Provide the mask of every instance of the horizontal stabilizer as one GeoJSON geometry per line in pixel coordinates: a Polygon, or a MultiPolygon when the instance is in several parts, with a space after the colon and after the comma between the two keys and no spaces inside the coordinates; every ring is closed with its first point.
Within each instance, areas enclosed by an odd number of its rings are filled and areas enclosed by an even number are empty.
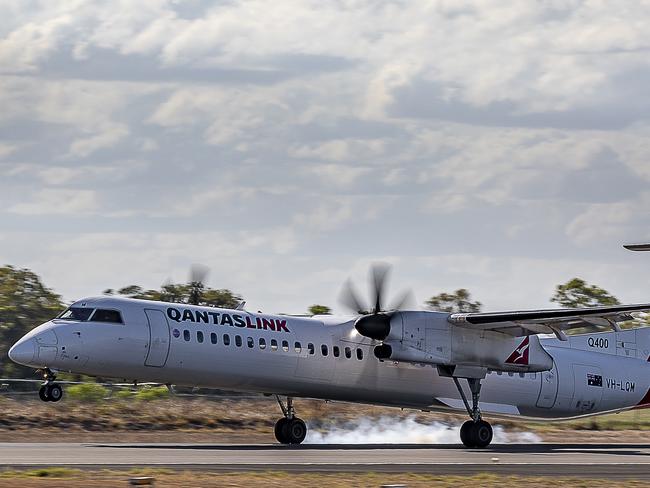
{"type": "Polygon", "coordinates": [[[627,244],[623,246],[623,247],[628,250],[633,251],[650,251],[650,244],[627,244]]]}

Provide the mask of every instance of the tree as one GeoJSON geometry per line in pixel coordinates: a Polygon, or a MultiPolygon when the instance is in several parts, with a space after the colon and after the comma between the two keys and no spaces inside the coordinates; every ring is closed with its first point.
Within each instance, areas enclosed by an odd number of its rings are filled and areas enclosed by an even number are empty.
{"type": "Polygon", "coordinates": [[[310,306],[308,310],[308,312],[312,315],[327,315],[331,314],[331,310],[330,307],[323,305],[315,304],[311,306],[310,306]]]}
{"type": "Polygon", "coordinates": [[[604,289],[594,285],[590,285],[580,278],[573,278],[566,283],[556,286],[555,294],[551,297],[551,301],[559,304],[564,307],[571,308],[579,308],[601,306],[608,306],[620,304],[619,300],[604,289]]]}
{"type": "MultiPolygon", "coordinates": [[[[175,303],[190,303],[190,297],[192,296],[193,288],[192,284],[183,284],[167,283],[162,286],[160,290],[146,290],[137,285],[130,285],[116,290],[108,289],[104,293],[109,295],[116,294],[131,298],[160,301],[175,303]]],[[[199,305],[204,305],[225,308],[236,308],[242,300],[241,296],[227,289],[213,289],[203,285],[198,293],[199,299],[198,301],[199,305]]]]}
{"type": "Polygon", "coordinates": [[[18,269],[12,266],[0,267],[0,359],[0,374],[4,376],[13,375],[20,371],[27,375],[29,369],[18,366],[6,359],[8,349],[21,337],[33,328],[53,318],[61,312],[64,308],[61,297],[45,286],[37,275],[28,269],[18,269]]]}
{"type": "Polygon", "coordinates": [[[459,312],[461,313],[480,312],[482,305],[479,301],[472,301],[470,293],[467,289],[461,288],[452,293],[441,293],[432,297],[428,300],[425,303],[427,307],[433,310],[442,311],[453,313],[459,312]]]}

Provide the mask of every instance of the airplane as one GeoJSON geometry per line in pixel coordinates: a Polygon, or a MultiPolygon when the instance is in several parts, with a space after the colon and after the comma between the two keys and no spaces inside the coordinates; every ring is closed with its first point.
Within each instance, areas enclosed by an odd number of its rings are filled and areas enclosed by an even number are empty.
{"type": "MultiPolygon", "coordinates": [[[[106,296],[79,299],[57,317],[33,329],[13,345],[8,354],[14,362],[41,370],[45,381],[38,393],[42,401],[59,402],[64,392],[56,380],[57,371],[136,381],[252,392],[274,395],[283,413],[274,428],[275,438],[282,444],[301,444],[307,433],[306,423],[296,415],[293,398],[311,398],[435,411],[465,410],[470,418],[460,428],[460,441],[468,448],[486,448],[492,441],[493,429],[483,416],[547,419],[564,419],[650,407],[650,327],[621,330],[619,323],[632,319],[632,312],[650,312],[650,304],[605,306],[592,308],[470,313],[406,310],[402,304],[383,310],[388,267],[376,265],[371,272],[373,307],[369,311],[349,282],[342,298],[356,313],[346,316],[285,316],[202,306],[189,303],[171,303],[106,296]],[[565,332],[579,328],[597,331],[570,335],[565,332]]],[[[650,245],[637,245],[630,250],[650,250],[650,245]]],[[[196,294],[190,301],[199,303],[196,294]]]]}

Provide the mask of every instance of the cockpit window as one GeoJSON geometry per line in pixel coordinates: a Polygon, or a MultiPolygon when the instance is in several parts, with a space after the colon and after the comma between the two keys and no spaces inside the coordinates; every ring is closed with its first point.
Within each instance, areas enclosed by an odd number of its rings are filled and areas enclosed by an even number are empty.
{"type": "Polygon", "coordinates": [[[59,319],[79,321],[87,321],[95,309],[90,308],[70,307],[59,315],[57,318],[59,319]]]}
{"type": "Polygon", "coordinates": [[[92,321],[98,322],[123,323],[121,315],[119,311],[115,310],[97,309],[92,317],[92,321]]]}

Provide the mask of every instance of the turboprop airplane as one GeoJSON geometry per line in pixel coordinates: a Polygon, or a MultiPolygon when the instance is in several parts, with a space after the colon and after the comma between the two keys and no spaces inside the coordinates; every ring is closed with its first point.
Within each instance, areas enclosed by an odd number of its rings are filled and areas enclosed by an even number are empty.
{"type": "Polygon", "coordinates": [[[621,330],[619,323],[632,319],[631,312],[650,312],[650,304],[588,308],[478,313],[456,313],[405,310],[402,305],[383,310],[387,267],[375,266],[371,274],[373,309],[367,310],[350,284],[343,300],[356,312],[352,315],[302,317],[254,313],[241,309],[228,309],[104,296],[78,300],[60,315],[30,331],[8,351],[14,362],[42,370],[45,382],[38,393],[43,401],[58,402],[64,393],[55,376],[62,371],[101,377],[262,393],[276,396],[283,415],[275,424],[275,437],[282,444],[301,444],[307,433],[306,423],[296,415],[293,398],[311,398],[393,406],[431,411],[466,410],[470,418],[460,428],[461,443],[470,448],[486,448],[492,440],[492,428],[482,414],[543,419],[570,418],[650,406],[650,328],[621,330]],[[566,331],[578,328],[607,328],[598,332],[567,336],[566,331]]]}

